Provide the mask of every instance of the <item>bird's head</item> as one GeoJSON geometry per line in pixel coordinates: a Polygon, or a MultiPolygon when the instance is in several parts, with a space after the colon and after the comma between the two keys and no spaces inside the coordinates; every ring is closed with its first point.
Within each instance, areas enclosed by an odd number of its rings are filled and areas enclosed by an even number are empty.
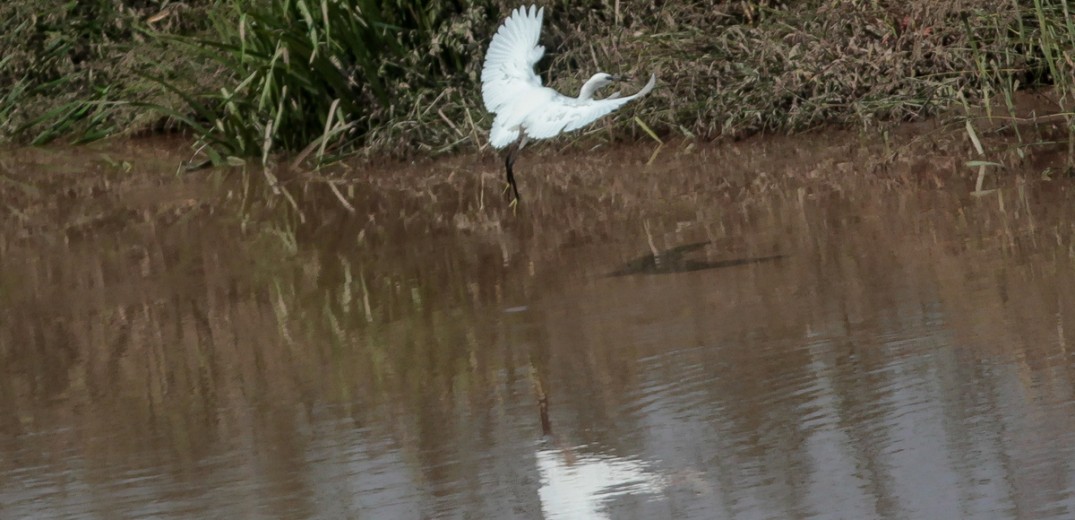
{"type": "Polygon", "coordinates": [[[610,84],[617,81],[621,81],[625,79],[625,77],[602,72],[600,72],[591,77],[590,81],[594,81],[596,85],[596,88],[600,88],[610,84]]]}

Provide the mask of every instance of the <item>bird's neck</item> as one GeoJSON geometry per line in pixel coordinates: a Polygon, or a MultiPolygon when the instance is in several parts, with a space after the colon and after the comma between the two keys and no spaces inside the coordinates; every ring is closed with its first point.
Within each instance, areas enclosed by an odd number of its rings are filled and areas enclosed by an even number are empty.
{"type": "Polygon", "coordinates": [[[600,78],[593,77],[582,86],[578,98],[581,101],[590,100],[596,91],[600,86],[600,78]]]}

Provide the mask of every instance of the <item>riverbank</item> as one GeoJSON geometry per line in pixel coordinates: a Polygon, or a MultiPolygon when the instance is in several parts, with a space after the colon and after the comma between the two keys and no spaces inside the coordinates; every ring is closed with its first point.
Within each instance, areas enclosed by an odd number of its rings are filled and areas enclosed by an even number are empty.
{"type": "MultiPolygon", "coordinates": [[[[511,6],[487,0],[462,8],[448,2],[432,2],[418,9],[406,1],[354,6],[331,0],[323,2],[149,1],[121,7],[108,1],[69,4],[53,0],[15,0],[0,6],[0,45],[8,49],[0,75],[0,139],[15,143],[82,142],[106,137],[180,131],[201,142],[212,159],[292,154],[309,147],[314,165],[355,154],[420,157],[483,149],[490,117],[481,106],[478,79],[485,45],[511,6]]],[[[1070,27],[1064,2],[913,1],[902,3],[815,1],[671,2],[655,7],[646,2],[626,0],[582,8],[566,2],[547,2],[542,41],[548,53],[537,69],[551,86],[570,92],[596,69],[659,77],[659,87],[646,99],[570,138],[590,144],[625,141],[738,139],[758,133],[787,133],[832,126],[882,132],[900,123],[937,117],[956,122],[985,106],[998,106],[1000,115],[1014,111],[1012,98],[1026,88],[1051,89],[1058,101],[1071,90],[1070,27]]],[[[1065,103],[1042,108],[1070,126],[1065,103]]]]}

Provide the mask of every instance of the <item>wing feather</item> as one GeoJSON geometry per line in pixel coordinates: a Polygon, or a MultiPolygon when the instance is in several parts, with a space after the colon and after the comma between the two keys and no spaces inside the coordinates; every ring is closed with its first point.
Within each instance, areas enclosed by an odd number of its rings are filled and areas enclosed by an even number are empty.
{"type": "Polygon", "coordinates": [[[649,82],[638,92],[630,96],[622,97],[612,97],[599,100],[580,101],[560,95],[554,98],[539,110],[532,111],[523,122],[523,126],[528,137],[535,139],[551,138],[561,133],[579,129],[619,108],[628,102],[649,93],[655,87],[655,75],[651,75],[649,82]]]}
{"type": "Polygon", "coordinates": [[[540,60],[544,53],[544,48],[538,44],[540,36],[543,14],[543,9],[531,5],[529,10],[524,7],[517,8],[504,22],[493,37],[486,55],[481,77],[483,101],[488,111],[495,113],[513,102],[523,86],[541,86],[541,79],[534,73],[533,66],[540,60]]]}

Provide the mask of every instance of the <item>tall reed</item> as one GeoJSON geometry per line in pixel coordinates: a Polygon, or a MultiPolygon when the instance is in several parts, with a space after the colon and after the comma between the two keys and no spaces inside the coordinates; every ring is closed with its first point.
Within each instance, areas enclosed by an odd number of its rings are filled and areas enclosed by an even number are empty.
{"type": "Polygon", "coordinates": [[[1075,114],[1071,111],[1075,100],[1075,26],[1067,0],[1011,0],[1006,10],[1016,15],[1007,17],[994,16],[991,30],[980,32],[965,28],[979,81],[978,89],[969,92],[977,97],[978,103],[970,103],[958,92],[966,114],[964,125],[977,157],[966,164],[978,170],[975,192],[982,194],[987,172],[992,168],[1003,167],[1009,160],[1021,160],[1038,148],[1053,148],[1057,145],[1067,146],[1067,165],[1062,170],[1072,171],[1070,165],[1075,163],[1075,114]],[[1019,103],[1019,90],[1036,89],[1035,101],[1019,103]],[[1000,136],[999,143],[989,147],[983,137],[1000,136]]]}
{"type": "Polygon", "coordinates": [[[365,0],[274,0],[267,2],[238,2],[213,17],[213,34],[206,38],[169,38],[184,43],[191,52],[221,65],[233,82],[213,93],[185,92],[172,86],[166,78],[157,79],[184,98],[193,128],[200,132],[210,154],[267,157],[273,150],[300,150],[311,145],[321,158],[386,122],[399,104],[415,98],[415,92],[441,87],[473,59],[465,33],[457,35],[450,30],[466,10],[456,2],[438,1],[424,3],[365,0]]]}

